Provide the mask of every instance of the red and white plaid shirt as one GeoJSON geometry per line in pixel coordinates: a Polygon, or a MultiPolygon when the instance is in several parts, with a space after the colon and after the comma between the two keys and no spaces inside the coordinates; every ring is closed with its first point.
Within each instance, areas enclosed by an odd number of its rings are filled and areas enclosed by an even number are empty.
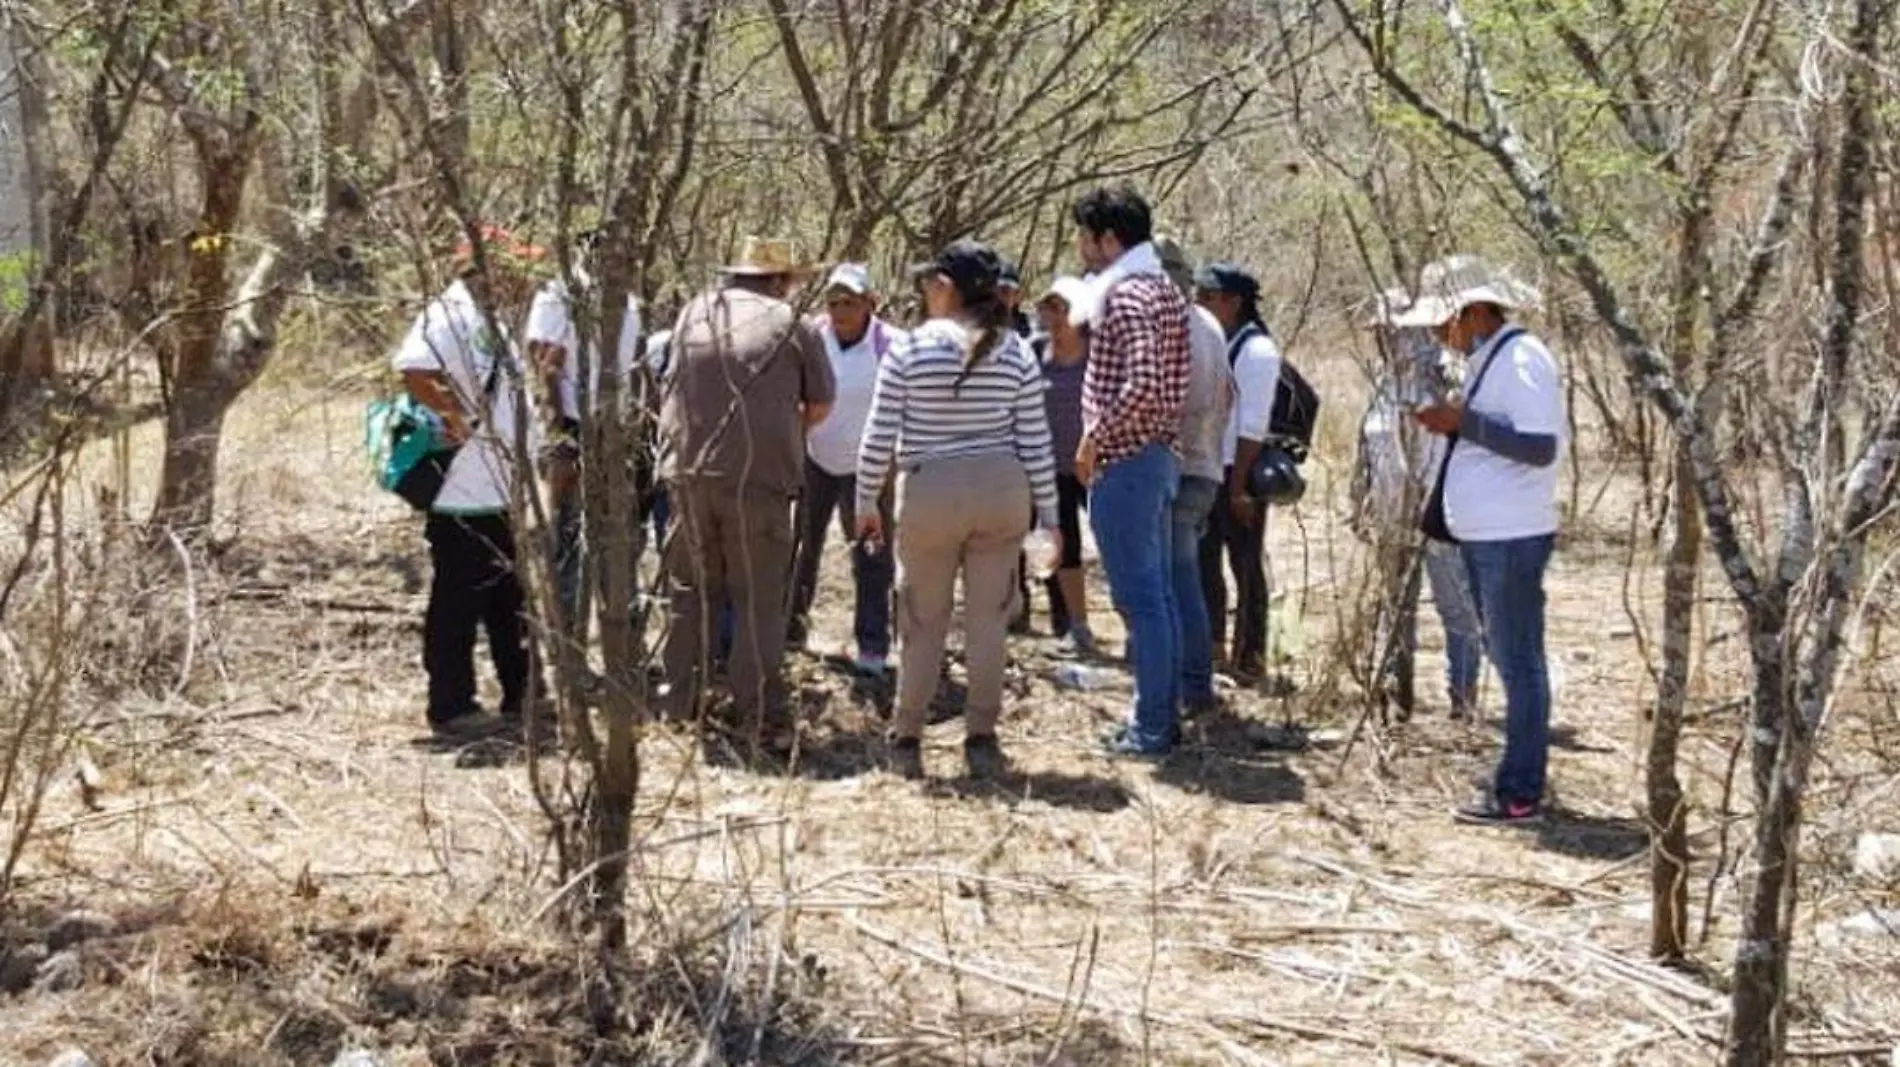
{"type": "Polygon", "coordinates": [[[1187,304],[1178,290],[1165,275],[1144,272],[1119,279],[1107,292],[1091,325],[1090,356],[1083,386],[1084,430],[1095,446],[1098,468],[1127,458],[1156,442],[1173,446],[1190,386],[1192,362],[1187,304]]]}

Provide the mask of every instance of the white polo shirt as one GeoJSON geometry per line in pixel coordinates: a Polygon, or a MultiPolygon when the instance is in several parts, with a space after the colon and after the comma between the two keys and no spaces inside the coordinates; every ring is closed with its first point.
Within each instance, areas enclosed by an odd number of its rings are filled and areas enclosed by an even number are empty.
{"type": "MultiPolygon", "coordinates": [[[[572,419],[579,419],[579,353],[569,294],[564,280],[554,279],[542,286],[533,299],[528,316],[526,337],[528,344],[545,343],[560,346],[567,353],[558,387],[563,416],[572,419]]],[[[615,362],[623,388],[630,382],[640,331],[640,315],[636,298],[628,294],[615,362]]],[[[596,356],[589,371],[589,393],[597,406],[600,393],[601,360],[596,356]]]]}
{"type": "Polygon", "coordinates": [[[1559,529],[1557,499],[1562,455],[1567,429],[1560,367],[1545,345],[1533,335],[1512,329],[1500,351],[1496,339],[1473,356],[1465,378],[1467,391],[1476,385],[1476,395],[1467,394],[1466,405],[1474,412],[1501,417],[1521,433],[1554,435],[1558,440],[1558,460],[1542,468],[1514,461],[1466,440],[1455,447],[1445,473],[1444,503],[1448,529],[1459,541],[1492,542],[1548,535],[1559,529]]]}
{"type": "Polygon", "coordinates": [[[854,476],[865,427],[871,412],[879,366],[878,335],[882,330],[884,350],[888,351],[901,336],[900,332],[874,318],[858,343],[843,349],[828,318],[819,324],[836,383],[836,398],[826,418],[807,434],[807,455],[820,469],[835,477],[854,476]]]}
{"type": "Polygon", "coordinates": [[[438,513],[470,515],[498,513],[507,509],[515,475],[514,448],[523,404],[518,401],[520,366],[509,339],[491,334],[467,285],[458,280],[440,295],[417,317],[391,361],[394,370],[443,373],[475,427],[469,440],[456,455],[432,510],[438,513]],[[500,366],[490,400],[484,389],[499,360],[500,366]]]}

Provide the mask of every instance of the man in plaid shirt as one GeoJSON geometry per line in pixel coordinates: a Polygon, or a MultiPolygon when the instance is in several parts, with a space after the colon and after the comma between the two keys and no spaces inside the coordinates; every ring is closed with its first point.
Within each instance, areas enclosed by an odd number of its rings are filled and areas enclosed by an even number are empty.
{"type": "Polygon", "coordinates": [[[1167,275],[1153,243],[1151,209],[1140,195],[1126,187],[1095,190],[1074,205],[1079,256],[1096,275],[1093,306],[1082,311],[1091,330],[1090,360],[1083,387],[1084,434],[1076,459],[1077,478],[1090,486],[1090,520],[1115,605],[1126,621],[1135,673],[1135,704],[1132,719],[1107,741],[1111,754],[1141,758],[1165,757],[1179,740],[1180,620],[1171,579],[1171,511],[1181,475],[1173,446],[1188,394],[1191,369],[1188,306],[1167,275]]]}

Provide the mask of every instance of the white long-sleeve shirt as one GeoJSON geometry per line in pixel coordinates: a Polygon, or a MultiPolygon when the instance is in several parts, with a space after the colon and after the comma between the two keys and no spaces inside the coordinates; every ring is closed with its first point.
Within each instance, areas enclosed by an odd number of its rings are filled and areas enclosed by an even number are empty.
{"type": "MultiPolygon", "coordinates": [[[[1235,400],[1222,447],[1222,463],[1229,467],[1235,462],[1239,439],[1264,441],[1269,433],[1282,356],[1271,336],[1256,327],[1242,327],[1246,336],[1232,362],[1235,390],[1235,400]]],[[[1233,344],[1241,335],[1229,339],[1230,351],[1233,344]]]]}

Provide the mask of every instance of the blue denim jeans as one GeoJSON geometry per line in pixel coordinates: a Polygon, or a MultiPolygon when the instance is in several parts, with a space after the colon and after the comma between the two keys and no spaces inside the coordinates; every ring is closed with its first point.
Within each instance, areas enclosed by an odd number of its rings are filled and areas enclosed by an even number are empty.
{"type": "MultiPolygon", "coordinates": [[[[1448,695],[1454,704],[1468,708],[1474,705],[1482,668],[1483,646],[1482,628],[1459,547],[1429,540],[1425,547],[1424,570],[1445,637],[1448,695]]],[[[1416,640],[1416,626],[1409,633],[1416,640]]]]}
{"type": "Polygon", "coordinates": [[[1177,739],[1181,663],[1177,638],[1180,625],[1171,570],[1173,530],[1172,509],[1179,481],[1178,461],[1166,445],[1154,443],[1132,456],[1100,469],[1090,492],[1089,517],[1114,604],[1128,628],[1135,679],[1135,706],[1129,734],[1136,745],[1152,751],[1169,751],[1177,739]]]}
{"type": "Polygon", "coordinates": [[[1179,652],[1181,663],[1179,698],[1184,703],[1211,702],[1214,698],[1212,625],[1202,586],[1200,571],[1200,543],[1209,526],[1209,516],[1220,495],[1221,484],[1215,480],[1183,475],[1171,510],[1172,520],[1171,569],[1174,594],[1179,621],[1179,652]]]}
{"type": "Polygon", "coordinates": [[[1545,650],[1545,596],[1542,582],[1554,547],[1553,535],[1494,542],[1468,542],[1461,545],[1464,563],[1485,636],[1485,644],[1503,682],[1507,700],[1506,743],[1495,777],[1495,792],[1500,801],[1542,803],[1548,758],[1551,693],[1545,650]]]}

